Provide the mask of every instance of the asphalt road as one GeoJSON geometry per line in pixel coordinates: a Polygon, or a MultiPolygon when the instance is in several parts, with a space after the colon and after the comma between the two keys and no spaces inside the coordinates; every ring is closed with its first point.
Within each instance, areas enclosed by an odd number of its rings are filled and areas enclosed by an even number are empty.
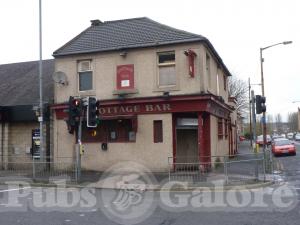
{"type": "Polygon", "coordinates": [[[279,182],[269,187],[252,190],[242,190],[236,193],[219,191],[213,193],[206,191],[160,193],[123,191],[122,193],[111,190],[87,190],[77,189],[29,188],[11,184],[7,186],[0,186],[0,224],[11,225],[19,224],[26,225],[92,225],[99,224],[103,225],[122,224],[165,225],[228,225],[275,225],[279,224],[300,225],[300,207],[299,203],[300,185],[300,144],[296,143],[298,154],[294,156],[276,158],[283,168],[283,172],[275,176],[279,182]]]}

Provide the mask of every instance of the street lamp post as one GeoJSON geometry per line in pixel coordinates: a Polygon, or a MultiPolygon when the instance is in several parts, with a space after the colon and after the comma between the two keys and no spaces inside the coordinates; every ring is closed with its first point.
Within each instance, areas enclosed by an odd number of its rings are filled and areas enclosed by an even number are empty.
{"type": "Polygon", "coordinates": [[[40,116],[39,114],[40,132],[40,156],[42,161],[43,161],[45,156],[44,145],[43,125],[43,101],[43,95],[42,78],[43,80],[42,73],[42,0],[39,0],[39,58],[39,95],[40,99],[39,104],[40,116]]]}
{"type": "MultiPolygon", "coordinates": [[[[284,45],[290,44],[293,42],[291,41],[285,41],[283,42],[277,43],[266,47],[260,48],[260,57],[261,75],[261,82],[262,92],[262,96],[265,97],[264,83],[263,68],[263,64],[264,60],[262,54],[263,51],[269,48],[279,45],[283,44],[284,45]]],[[[265,155],[266,143],[266,130],[267,132],[266,123],[266,112],[263,112],[263,150],[265,155]]]]}

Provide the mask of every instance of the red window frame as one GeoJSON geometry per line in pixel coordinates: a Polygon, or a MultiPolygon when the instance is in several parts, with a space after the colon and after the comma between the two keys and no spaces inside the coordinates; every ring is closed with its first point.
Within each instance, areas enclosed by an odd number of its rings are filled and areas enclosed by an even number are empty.
{"type": "Polygon", "coordinates": [[[153,139],[154,143],[162,143],[163,141],[163,125],[162,120],[154,120],[153,123],[153,139]]]}

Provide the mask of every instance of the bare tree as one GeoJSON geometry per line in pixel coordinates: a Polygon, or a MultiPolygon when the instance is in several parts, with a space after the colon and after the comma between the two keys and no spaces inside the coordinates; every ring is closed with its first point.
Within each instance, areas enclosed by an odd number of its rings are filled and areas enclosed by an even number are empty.
{"type": "Polygon", "coordinates": [[[279,113],[275,115],[275,123],[277,131],[278,132],[280,132],[281,134],[282,130],[282,117],[280,113],[279,113]]]}
{"type": "Polygon", "coordinates": [[[288,115],[288,124],[290,131],[294,131],[293,132],[298,130],[298,113],[296,112],[289,112],[288,115]]]}
{"type": "Polygon", "coordinates": [[[274,126],[273,115],[269,114],[267,114],[267,133],[271,134],[273,132],[274,128],[274,126]]]}
{"type": "Polygon", "coordinates": [[[243,80],[242,80],[235,76],[233,76],[229,78],[228,82],[228,86],[229,96],[231,97],[235,97],[237,101],[236,109],[239,114],[243,115],[249,110],[248,108],[249,104],[248,95],[248,88],[247,83],[243,80]]]}

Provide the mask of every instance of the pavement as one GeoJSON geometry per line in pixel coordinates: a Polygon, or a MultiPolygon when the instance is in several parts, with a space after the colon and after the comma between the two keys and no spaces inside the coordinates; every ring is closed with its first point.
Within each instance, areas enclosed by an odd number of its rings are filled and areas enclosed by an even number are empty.
{"type": "Polygon", "coordinates": [[[262,169],[262,163],[260,160],[259,175],[259,180],[255,180],[256,161],[252,161],[261,156],[262,155],[254,156],[249,142],[245,141],[240,143],[239,142],[238,155],[235,157],[230,159],[227,169],[228,177],[227,181],[224,172],[224,164],[218,169],[208,173],[203,174],[199,174],[199,171],[186,173],[178,175],[171,176],[171,181],[175,182],[184,182],[184,184],[175,184],[171,186],[166,185],[169,181],[169,173],[153,173],[149,174],[145,173],[140,173],[118,174],[114,173],[108,174],[104,174],[100,172],[90,171],[82,171],[81,179],[79,183],[75,183],[63,176],[57,177],[52,177],[51,180],[40,181],[33,181],[30,177],[22,176],[15,176],[11,173],[6,175],[5,174],[0,176],[0,184],[9,181],[19,180],[27,182],[34,186],[57,186],[56,180],[67,180],[65,186],[81,188],[87,187],[101,189],[132,189],[156,191],[161,191],[170,190],[177,191],[184,190],[182,191],[197,189],[225,190],[236,189],[247,189],[265,187],[273,184],[273,176],[265,175],[265,181],[264,179],[262,169]]]}
{"type": "Polygon", "coordinates": [[[100,188],[88,191],[80,188],[52,188],[33,186],[28,188],[0,185],[0,224],[11,225],[21,224],[26,225],[93,225],[97,224],[106,225],[115,225],[120,224],[129,225],[133,224],[148,225],[217,225],[221,224],[228,225],[277,225],[281,224],[290,225],[299,225],[300,215],[300,145],[297,145],[297,156],[276,157],[276,161],[281,165],[281,170],[274,175],[278,182],[268,186],[254,189],[241,189],[236,192],[229,190],[220,190],[213,192],[200,191],[195,189],[191,190],[167,192],[139,192],[133,196],[134,192],[128,191],[129,195],[124,195],[120,198],[120,193],[127,193],[120,190],[100,188]],[[132,205],[125,204],[129,201],[132,205]],[[129,206],[125,211],[123,209],[129,206]],[[142,196],[142,198],[135,197],[142,196]]]}

